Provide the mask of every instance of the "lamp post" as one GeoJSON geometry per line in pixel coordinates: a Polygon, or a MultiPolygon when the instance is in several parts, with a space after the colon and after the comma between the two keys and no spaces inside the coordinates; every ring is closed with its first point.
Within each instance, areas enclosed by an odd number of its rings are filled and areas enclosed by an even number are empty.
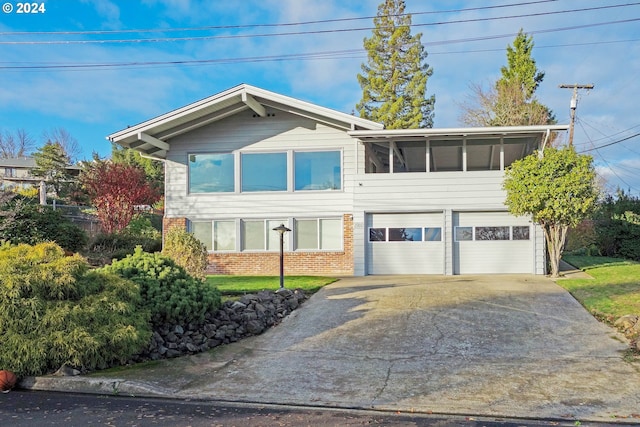
{"type": "Polygon", "coordinates": [[[277,231],[280,236],[280,291],[284,289],[284,236],[285,232],[292,231],[283,224],[280,225],[280,226],[273,228],[273,231],[277,231]]]}

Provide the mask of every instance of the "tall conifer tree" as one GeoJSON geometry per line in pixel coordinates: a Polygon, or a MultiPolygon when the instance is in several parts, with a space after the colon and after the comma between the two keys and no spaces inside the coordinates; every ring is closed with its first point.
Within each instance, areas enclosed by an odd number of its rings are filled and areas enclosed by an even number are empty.
{"type": "Polygon", "coordinates": [[[485,90],[479,85],[472,85],[473,96],[471,104],[461,104],[462,113],[460,119],[464,124],[474,126],[510,126],[551,124],[556,122],[552,111],[536,99],[535,92],[542,81],[546,73],[537,69],[536,62],[531,55],[534,45],[532,36],[527,36],[521,29],[511,45],[507,45],[507,65],[501,68],[501,76],[492,88],[485,90]]]}
{"type": "Polygon", "coordinates": [[[434,72],[425,61],[427,54],[421,42],[421,33],[411,36],[411,14],[405,14],[405,2],[401,0],[386,0],[378,7],[371,38],[364,38],[364,46],[368,53],[367,63],[361,66],[363,73],[356,76],[363,92],[361,101],[355,106],[361,117],[384,124],[387,129],[426,128],[433,127],[433,112],[436,96],[426,97],[427,80],[434,72]]]}

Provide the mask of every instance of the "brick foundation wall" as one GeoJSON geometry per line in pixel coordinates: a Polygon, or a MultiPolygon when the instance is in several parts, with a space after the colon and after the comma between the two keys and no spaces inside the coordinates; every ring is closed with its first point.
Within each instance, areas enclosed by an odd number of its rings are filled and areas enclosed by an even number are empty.
{"type": "Polygon", "coordinates": [[[182,217],[175,218],[171,218],[163,217],[163,234],[165,234],[169,229],[174,227],[176,226],[181,228],[185,230],[187,229],[187,219],[182,217]]]}
{"type": "MultiPolygon", "coordinates": [[[[285,275],[313,275],[350,276],[354,274],[353,257],[353,222],[352,215],[347,214],[343,216],[344,232],[344,250],[337,252],[284,252],[284,267],[285,275]]],[[[279,253],[249,253],[209,254],[209,261],[208,274],[262,275],[279,275],[279,253]]]]}

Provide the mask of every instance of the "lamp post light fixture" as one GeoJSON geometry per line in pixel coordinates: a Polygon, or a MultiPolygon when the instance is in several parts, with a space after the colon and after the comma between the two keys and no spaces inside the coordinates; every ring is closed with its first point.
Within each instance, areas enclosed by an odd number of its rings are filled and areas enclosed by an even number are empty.
{"type": "Polygon", "coordinates": [[[280,225],[280,226],[273,228],[273,231],[277,231],[280,236],[280,287],[279,291],[284,290],[284,233],[292,231],[283,224],[280,225]]]}

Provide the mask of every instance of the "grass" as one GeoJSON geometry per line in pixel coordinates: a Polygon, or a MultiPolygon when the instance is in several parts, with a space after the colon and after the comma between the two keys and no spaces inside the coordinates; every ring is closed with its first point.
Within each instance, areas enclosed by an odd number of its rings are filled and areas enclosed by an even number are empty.
{"type": "Polygon", "coordinates": [[[640,314],[640,263],[622,259],[602,257],[565,255],[563,259],[572,265],[581,269],[594,278],[592,279],[566,279],[557,281],[558,284],[566,289],[588,310],[598,317],[610,322],[624,315],[631,314],[640,314]]]}
{"type": "MultiPolygon", "coordinates": [[[[223,295],[240,295],[258,292],[264,290],[270,290],[274,291],[280,288],[280,276],[235,276],[211,275],[207,277],[207,282],[212,285],[217,287],[223,295]]],[[[310,276],[285,276],[284,281],[284,286],[289,289],[302,289],[308,293],[314,293],[324,286],[334,282],[338,279],[328,277],[310,276]]]]}

